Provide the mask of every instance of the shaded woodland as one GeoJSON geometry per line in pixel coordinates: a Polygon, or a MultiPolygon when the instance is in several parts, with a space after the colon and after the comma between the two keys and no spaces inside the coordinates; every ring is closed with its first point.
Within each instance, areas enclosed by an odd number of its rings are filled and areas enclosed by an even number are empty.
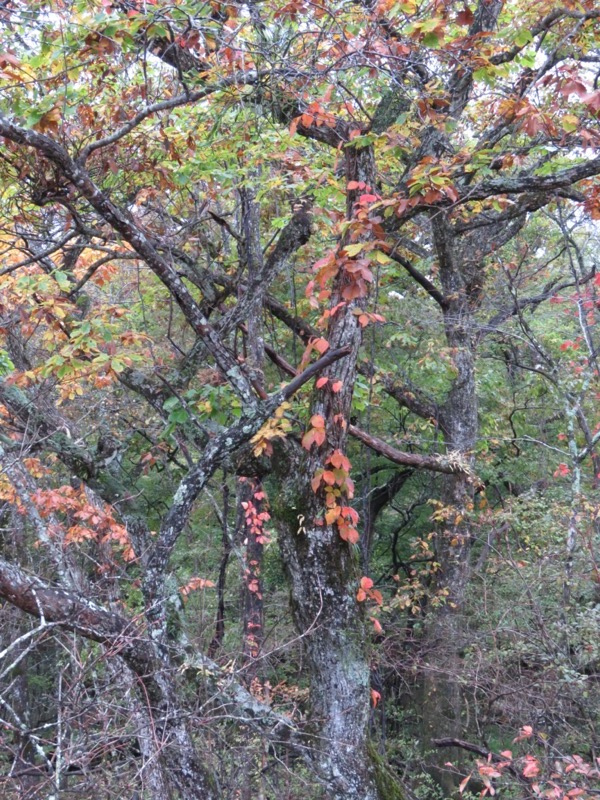
{"type": "Polygon", "coordinates": [[[433,800],[494,795],[517,800],[595,798],[600,794],[600,326],[600,12],[594,0],[398,0],[212,0],[3,0],[0,10],[0,792],[8,800],[255,800],[433,800]]]}

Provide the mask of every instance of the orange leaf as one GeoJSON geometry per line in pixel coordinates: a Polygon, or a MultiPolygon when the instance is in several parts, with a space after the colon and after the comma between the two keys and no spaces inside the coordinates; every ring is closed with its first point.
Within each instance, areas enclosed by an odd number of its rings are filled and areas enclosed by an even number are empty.
{"type": "Polygon", "coordinates": [[[379,621],[374,617],[369,617],[372,622],[376,633],[379,634],[383,634],[383,629],[379,621]]]}
{"type": "Polygon", "coordinates": [[[301,441],[301,446],[309,451],[315,440],[316,433],[315,429],[311,429],[304,435],[301,441]]]}
{"type": "Polygon", "coordinates": [[[319,338],[311,342],[313,348],[318,351],[321,355],[325,353],[330,347],[329,343],[323,338],[319,338]]]}
{"type": "Polygon", "coordinates": [[[521,727],[519,736],[514,739],[513,742],[518,742],[530,737],[533,735],[533,730],[532,726],[526,725],[521,727]]]}
{"type": "Polygon", "coordinates": [[[347,519],[349,519],[353,524],[357,523],[359,518],[358,514],[354,508],[347,506],[343,506],[341,510],[342,515],[347,519]]]}
{"type": "Polygon", "coordinates": [[[340,514],[340,506],[335,506],[327,511],[325,515],[326,524],[331,525],[339,518],[340,514]]]}
{"type": "Polygon", "coordinates": [[[323,473],[321,469],[320,471],[317,471],[311,480],[311,486],[314,492],[317,492],[320,486],[323,473]]]}
{"type": "Polygon", "coordinates": [[[314,431],[314,440],[317,446],[321,446],[324,442],[326,438],[326,434],[324,429],[319,429],[314,431]]]}
{"type": "Polygon", "coordinates": [[[337,448],[331,455],[328,460],[334,468],[338,469],[342,469],[347,472],[351,469],[351,465],[347,457],[337,448]]]}
{"type": "Polygon", "coordinates": [[[379,605],[383,605],[383,598],[381,592],[378,590],[372,590],[370,594],[371,594],[371,598],[379,605]]]}
{"type": "Polygon", "coordinates": [[[534,777],[539,774],[540,769],[539,764],[536,759],[532,756],[529,755],[525,757],[525,765],[522,771],[523,776],[528,778],[530,777],[534,777]]]}
{"type": "Polygon", "coordinates": [[[340,538],[341,538],[351,544],[357,544],[359,540],[359,535],[358,531],[354,528],[350,526],[346,525],[338,525],[340,538]]]}

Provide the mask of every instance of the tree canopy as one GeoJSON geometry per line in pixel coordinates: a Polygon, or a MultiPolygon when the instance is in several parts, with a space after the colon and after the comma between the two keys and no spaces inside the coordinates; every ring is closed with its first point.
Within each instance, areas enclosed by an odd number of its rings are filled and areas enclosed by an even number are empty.
{"type": "Polygon", "coordinates": [[[600,792],[599,731],[600,511],[599,318],[600,310],[600,13],[594,0],[352,0],[210,0],[6,0],[0,4],[0,591],[5,613],[0,632],[0,768],[6,798],[120,797],[154,800],[329,798],[333,800],[415,800],[502,792],[507,798],[592,798],[600,792]]]}

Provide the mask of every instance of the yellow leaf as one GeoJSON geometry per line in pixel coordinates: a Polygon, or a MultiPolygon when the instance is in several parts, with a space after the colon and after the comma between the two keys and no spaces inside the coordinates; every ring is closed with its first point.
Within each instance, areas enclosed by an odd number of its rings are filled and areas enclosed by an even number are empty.
{"type": "Polygon", "coordinates": [[[384,265],[391,263],[392,259],[384,253],[380,251],[376,251],[374,255],[375,260],[380,264],[384,265]]]}
{"type": "Polygon", "coordinates": [[[42,117],[33,127],[42,133],[49,131],[58,131],[59,124],[61,120],[61,111],[59,106],[55,106],[42,116],[42,117]]]}

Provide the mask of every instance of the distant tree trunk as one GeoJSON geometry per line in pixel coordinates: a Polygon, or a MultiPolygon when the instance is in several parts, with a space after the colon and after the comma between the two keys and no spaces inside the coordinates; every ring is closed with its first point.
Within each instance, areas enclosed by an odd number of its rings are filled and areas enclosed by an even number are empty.
{"type": "Polygon", "coordinates": [[[242,479],[240,481],[239,495],[241,507],[240,517],[245,556],[243,582],[243,606],[242,610],[243,632],[243,657],[245,666],[244,675],[245,682],[250,685],[257,672],[258,658],[261,652],[264,623],[264,612],[262,578],[261,574],[264,548],[263,537],[263,521],[260,516],[264,508],[263,492],[260,484],[251,479],[242,479]]]}
{"type": "MultiPolygon", "coordinates": [[[[263,558],[262,526],[261,521],[262,501],[259,478],[240,478],[238,497],[241,534],[240,539],[244,547],[245,560],[242,584],[242,607],[244,679],[249,687],[256,675],[257,659],[262,648],[264,611],[261,573],[263,558]]],[[[246,362],[252,372],[256,386],[264,391],[264,361],[263,314],[264,286],[257,286],[265,266],[260,235],[260,208],[250,187],[239,188],[241,221],[241,228],[243,232],[243,244],[240,255],[247,269],[248,285],[255,288],[249,300],[246,345],[246,362]]]]}
{"type": "Polygon", "coordinates": [[[225,633],[225,594],[228,564],[232,550],[232,543],[230,537],[228,524],[229,504],[229,489],[225,475],[222,486],[222,499],[223,505],[221,513],[217,511],[222,530],[222,551],[216,588],[217,598],[217,608],[215,626],[215,632],[208,648],[208,655],[212,658],[222,645],[225,633]]]}
{"type": "MultiPolygon", "coordinates": [[[[440,500],[443,519],[438,528],[436,542],[436,560],[439,566],[434,588],[443,605],[430,612],[425,643],[427,658],[423,686],[423,727],[425,748],[429,751],[431,739],[437,737],[460,738],[462,733],[462,705],[460,678],[463,667],[461,653],[464,646],[463,604],[468,578],[472,538],[469,521],[473,505],[474,485],[467,471],[443,476],[440,500]]],[[[454,453],[467,467],[472,468],[478,429],[478,417],[475,378],[475,347],[476,337],[472,305],[477,302],[474,288],[465,281],[464,267],[446,220],[440,214],[433,222],[434,239],[440,259],[440,278],[447,303],[443,313],[446,342],[451,352],[456,373],[451,389],[440,408],[439,419],[447,453],[454,453]]],[[[459,759],[459,752],[433,750],[433,774],[448,794],[456,790],[454,775],[444,766],[445,762],[459,759]]]]}

